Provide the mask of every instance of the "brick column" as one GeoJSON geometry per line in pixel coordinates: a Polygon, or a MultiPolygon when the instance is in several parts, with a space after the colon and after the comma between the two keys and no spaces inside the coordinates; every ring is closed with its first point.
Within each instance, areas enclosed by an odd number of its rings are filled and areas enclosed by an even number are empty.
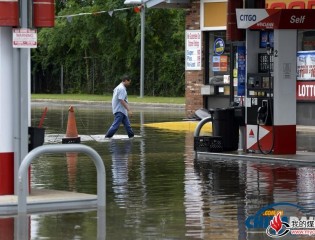
{"type": "MultiPolygon", "coordinates": [[[[187,117],[192,117],[195,111],[204,106],[203,101],[203,97],[201,94],[201,87],[204,83],[204,58],[203,47],[202,48],[202,70],[198,71],[197,70],[191,71],[185,71],[185,95],[186,105],[185,109],[187,117]]],[[[200,30],[200,0],[193,0],[191,4],[191,8],[187,11],[186,16],[186,30],[200,30]]],[[[202,45],[203,46],[203,42],[202,45]]]]}

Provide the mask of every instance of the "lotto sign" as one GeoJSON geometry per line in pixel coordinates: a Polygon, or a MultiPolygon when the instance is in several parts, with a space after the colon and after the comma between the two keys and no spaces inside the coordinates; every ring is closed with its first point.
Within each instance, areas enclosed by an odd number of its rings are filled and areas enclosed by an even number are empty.
{"type": "Polygon", "coordinates": [[[16,48],[36,48],[37,46],[37,30],[35,29],[30,29],[22,28],[20,29],[13,29],[13,47],[16,48]]]}
{"type": "Polygon", "coordinates": [[[296,94],[296,99],[299,100],[314,100],[315,98],[315,83],[312,81],[297,81],[296,94]]]}

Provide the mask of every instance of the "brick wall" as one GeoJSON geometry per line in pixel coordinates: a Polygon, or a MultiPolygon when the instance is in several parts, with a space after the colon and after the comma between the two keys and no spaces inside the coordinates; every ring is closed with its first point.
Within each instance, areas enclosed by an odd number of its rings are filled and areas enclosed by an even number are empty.
{"type": "MultiPolygon", "coordinates": [[[[186,117],[192,117],[195,111],[203,107],[203,96],[199,93],[201,93],[201,87],[204,82],[204,69],[203,67],[204,63],[204,59],[202,59],[202,70],[198,71],[194,70],[195,71],[185,71],[185,85],[186,113],[186,117]]],[[[186,16],[186,30],[200,30],[200,0],[192,0],[191,8],[187,11],[186,16]]],[[[202,56],[204,55],[202,52],[202,56]]]]}

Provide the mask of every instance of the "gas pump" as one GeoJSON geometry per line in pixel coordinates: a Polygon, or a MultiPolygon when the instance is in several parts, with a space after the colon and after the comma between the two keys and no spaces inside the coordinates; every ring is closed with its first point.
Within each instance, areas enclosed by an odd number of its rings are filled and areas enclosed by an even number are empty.
{"type": "Polygon", "coordinates": [[[267,42],[266,47],[266,51],[268,58],[268,78],[269,82],[268,84],[269,88],[269,92],[267,98],[268,99],[262,99],[262,103],[261,107],[258,108],[257,115],[257,140],[259,151],[264,154],[268,154],[272,152],[274,147],[274,140],[275,136],[274,134],[273,111],[273,93],[272,89],[273,83],[272,71],[273,67],[272,68],[273,47],[271,47],[270,42],[267,42]],[[270,148],[266,151],[263,150],[261,145],[260,142],[260,126],[262,125],[271,125],[272,127],[272,140],[270,148]]]}
{"type": "Polygon", "coordinates": [[[247,95],[249,103],[247,107],[247,124],[257,125],[261,125],[272,126],[272,113],[271,111],[273,100],[272,86],[269,86],[269,77],[268,74],[256,73],[247,73],[247,95]],[[268,82],[265,86],[264,83],[268,82]]]}
{"type": "MultiPolygon", "coordinates": [[[[247,113],[248,137],[247,142],[250,147],[246,148],[250,152],[259,152],[264,154],[268,154],[272,152],[274,147],[273,110],[273,43],[267,41],[272,39],[271,37],[267,37],[268,40],[265,42],[264,52],[258,52],[258,73],[247,73],[247,113]]],[[[273,32],[263,32],[266,36],[271,36],[273,32]]]]}
{"type": "Polygon", "coordinates": [[[298,41],[298,36],[297,29],[314,29],[314,25],[313,12],[309,10],[295,9],[282,9],[270,11],[266,9],[241,9],[236,9],[237,23],[238,29],[246,29],[246,75],[247,85],[245,106],[246,126],[246,151],[253,152],[263,150],[264,154],[272,151],[273,154],[296,154],[296,113],[297,107],[296,94],[296,79],[297,65],[296,60],[298,41]],[[297,15],[303,16],[303,21],[295,21],[297,15]],[[269,61],[273,67],[269,67],[269,61]]]}

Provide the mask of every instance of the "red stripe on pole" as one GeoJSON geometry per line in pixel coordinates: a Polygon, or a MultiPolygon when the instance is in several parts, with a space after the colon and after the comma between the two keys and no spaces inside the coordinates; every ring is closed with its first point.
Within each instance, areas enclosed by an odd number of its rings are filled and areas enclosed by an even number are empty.
{"type": "Polygon", "coordinates": [[[14,194],[14,153],[0,153],[0,195],[9,195],[14,194]]]}
{"type": "Polygon", "coordinates": [[[19,8],[18,1],[0,1],[0,26],[18,26],[19,24],[19,8]]]}
{"type": "Polygon", "coordinates": [[[34,27],[54,27],[55,13],[55,9],[54,0],[33,0],[34,21],[34,27]]]}
{"type": "Polygon", "coordinates": [[[285,125],[283,126],[274,126],[275,133],[274,150],[274,154],[296,154],[296,125],[285,125]]]}

